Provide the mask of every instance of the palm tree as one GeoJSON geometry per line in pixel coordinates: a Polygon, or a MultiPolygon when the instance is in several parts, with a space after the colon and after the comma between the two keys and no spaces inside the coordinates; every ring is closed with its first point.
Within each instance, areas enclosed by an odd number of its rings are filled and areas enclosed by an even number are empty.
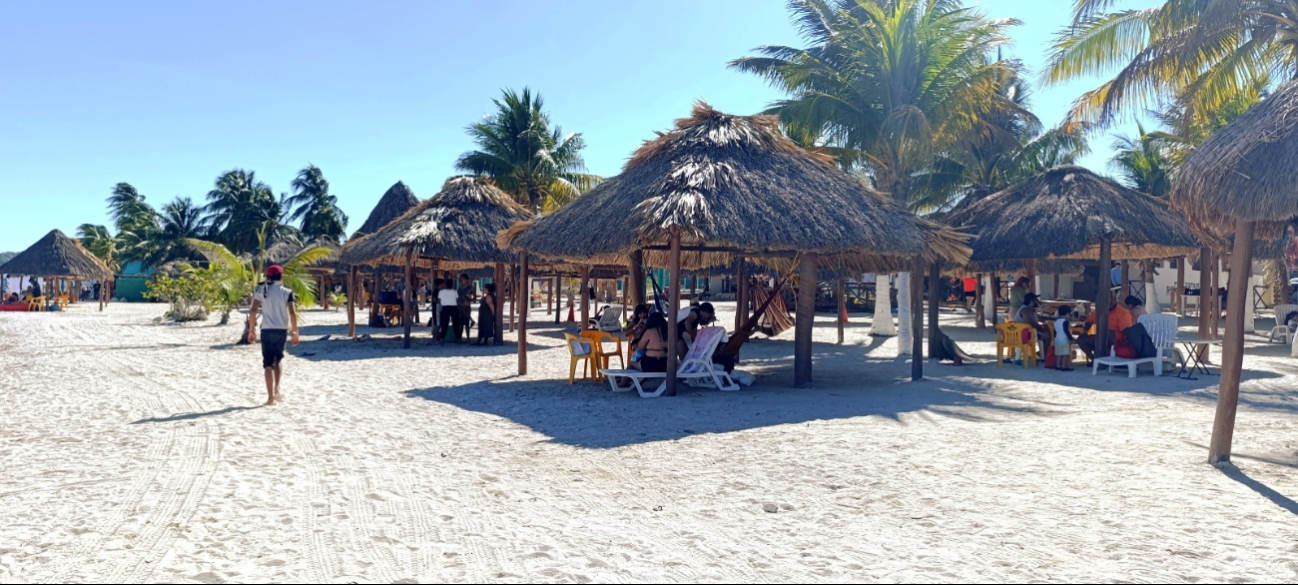
{"type": "Polygon", "coordinates": [[[1122,135],[1116,136],[1114,146],[1115,153],[1110,162],[1110,167],[1118,172],[1129,186],[1144,193],[1166,199],[1170,194],[1172,186],[1171,175],[1171,162],[1162,148],[1159,136],[1146,131],[1143,124],[1138,123],[1138,136],[1134,137],[1122,135]]]}
{"type": "Polygon", "coordinates": [[[236,253],[247,253],[257,249],[259,234],[269,231],[273,233],[281,232],[283,208],[270,187],[256,179],[254,172],[237,169],[222,174],[217,178],[214,189],[208,193],[207,217],[206,222],[209,236],[223,244],[236,253]]]}
{"type": "Polygon", "coordinates": [[[585,144],[580,134],[564,134],[558,126],[552,126],[549,116],[544,110],[542,97],[525,88],[521,95],[506,88],[502,99],[492,100],[498,111],[482,122],[470,125],[467,130],[478,149],[462,154],[455,164],[460,170],[489,177],[504,191],[514,196],[519,202],[539,211],[551,211],[564,205],[594,187],[600,181],[599,177],[585,173],[585,163],[580,154],[585,144]]]}
{"type": "Polygon", "coordinates": [[[138,192],[133,186],[125,182],[116,184],[108,200],[110,215],[119,232],[127,229],[136,224],[149,221],[154,215],[154,209],[146,203],[145,197],[138,192]]]}
{"type": "Polygon", "coordinates": [[[86,223],[78,227],[77,234],[80,243],[92,254],[104,262],[114,273],[121,269],[121,258],[119,257],[118,240],[106,226],[86,223]]]}
{"type": "Polygon", "coordinates": [[[1043,77],[1050,84],[1097,75],[1117,74],[1076,101],[1070,119],[1074,121],[1107,125],[1121,113],[1178,101],[1192,118],[1216,111],[1273,73],[1283,73],[1282,82],[1298,77],[1298,0],[1167,0],[1161,5],[1143,10],[1111,9],[1118,0],[1074,0],[1074,22],[1059,34],[1043,77]]]}
{"type": "Polygon", "coordinates": [[[838,157],[845,169],[864,168],[877,186],[905,205],[913,204],[911,184],[915,174],[933,165],[936,153],[955,151],[961,140],[973,136],[1014,144],[1017,137],[994,124],[995,115],[1012,115],[1036,125],[1036,119],[1003,89],[1019,79],[1019,63],[997,57],[998,50],[1009,41],[1006,31],[1018,21],[989,19],[956,0],[793,0],[790,4],[803,36],[812,44],[805,48],[768,46],[757,49],[760,56],[741,58],[730,63],[735,69],[760,75],[793,96],[774,104],[767,112],[778,114],[791,135],[807,137],[838,157]]]}
{"type": "Polygon", "coordinates": [[[293,195],[285,200],[284,210],[293,210],[289,216],[290,221],[301,221],[301,230],[306,240],[327,238],[339,243],[343,239],[349,218],[338,206],[337,197],[330,193],[328,182],[319,168],[314,165],[309,165],[301,170],[291,184],[293,195]]]}
{"type": "Polygon", "coordinates": [[[203,208],[195,204],[190,197],[178,197],[173,201],[164,205],[157,217],[159,227],[149,240],[140,243],[136,252],[145,265],[154,267],[176,260],[193,259],[193,251],[185,242],[190,239],[197,238],[203,234],[203,208]]]}
{"type": "MultiPolygon", "coordinates": [[[[222,293],[217,306],[222,312],[221,324],[228,323],[230,313],[250,296],[265,268],[266,237],[263,231],[258,240],[259,251],[256,255],[238,255],[219,243],[194,239],[186,240],[186,244],[206,257],[213,266],[219,267],[218,283],[222,293]]],[[[302,249],[281,265],[284,269],[283,285],[293,291],[300,307],[316,305],[316,284],[307,269],[326,258],[334,252],[332,248],[324,246],[310,246],[302,249]]],[[[246,325],[238,343],[246,343],[247,331],[246,325]]]]}

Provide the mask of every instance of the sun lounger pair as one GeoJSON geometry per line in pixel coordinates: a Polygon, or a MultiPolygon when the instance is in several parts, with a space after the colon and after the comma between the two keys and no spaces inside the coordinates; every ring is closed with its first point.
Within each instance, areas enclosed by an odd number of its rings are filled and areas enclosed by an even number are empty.
{"type": "MultiPolygon", "coordinates": [[[[724,336],[724,329],[720,327],[709,327],[700,330],[694,344],[677,369],[677,379],[687,381],[693,384],[725,391],[737,391],[741,386],[721,367],[712,362],[712,356],[724,336]]],[[[608,380],[614,392],[628,390],[618,385],[618,380],[629,380],[634,388],[642,398],[660,397],[666,390],[666,372],[646,372],[630,369],[606,369],[600,371],[608,380]],[[646,390],[643,381],[659,379],[663,380],[653,391],[646,390]]]]}

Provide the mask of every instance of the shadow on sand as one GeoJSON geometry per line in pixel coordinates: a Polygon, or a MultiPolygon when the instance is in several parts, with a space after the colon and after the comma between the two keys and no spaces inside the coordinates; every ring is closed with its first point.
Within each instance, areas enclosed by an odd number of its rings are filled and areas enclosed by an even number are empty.
{"type": "Polygon", "coordinates": [[[1225,464],[1219,468],[1225,476],[1254,491],[1290,513],[1298,516],[1298,502],[1278,492],[1266,485],[1250,477],[1238,468],[1230,464],[1225,464]]]}
{"type": "Polygon", "coordinates": [[[979,386],[966,381],[935,380],[902,385],[890,379],[863,390],[859,380],[844,380],[843,387],[833,388],[822,385],[806,390],[781,389],[764,377],[762,387],[731,393],[684,388],[677,397],[644,400],[632,392],[612,394],[607,386],[586,382],[570,386],[563,382],[510,379],[405,391],[409,397],[428,400],[506,418],[535,430],[556,443],[598,449],[680,439],[695,435],[726,433],[780,425],[793,425],[864,416],[879,416],[905,424],[902,414],[922,412],[934,416],[947,416],[975,422],[1004,420],[1006,416],[1052,414],[1021,402],[990,401],[979,386]]]}
{"type": "Polygon", "coordinates": [[[153,423],[161,423],[200,419],[201,418],[219,416],[233,413],[261,408],[261,406],[241,406],[237,407],[229,407],[217,410],[174,415],[169,417],[141,419],[132,423],[134,425],[153,423]]]}

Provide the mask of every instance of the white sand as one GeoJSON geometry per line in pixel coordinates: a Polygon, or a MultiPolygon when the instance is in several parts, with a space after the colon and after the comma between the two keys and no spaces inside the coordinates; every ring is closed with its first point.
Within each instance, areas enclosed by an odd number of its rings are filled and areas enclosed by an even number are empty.
{"type": "MultiPolygon", "coordinates": [[[[424,330],[411,352],[392,341],[343,341],[342,313],[309,312],[304,342],[287,363],[286,404],[264,409],[257,350],[229,347],[238,327],[158,325],[159,306],[115,305],[102,315],[82,305],[63,315],[0,314],[0,582],[339,582],[948,581],[1293,582],[1298,573],[1298,364],[1283,347],[1251,344],[1235,446],[1239,472],[1224,473],[1205,464],[1216,381],[1051,372],[1018,368],[930,366],[931,380],[913,384],[892,340],[878,344],[866,336],[868,319],[856,318],[846,346],[835,346],[831,317],[819,324],[815,390],[790,390],[792,350],[789,340],[754,341],[744,349],[759,384],[738,394],[691,390],[674,399],[643,400],[591,384],[566,385],[567,359],[553,328],[536,332],[531,376],[518,380],[510,348],[428,347],[424,330]]],[[[946,330],[959,339],[988,336],[948,313],[946,330]]],[[[992,343],[964,344],[972,353],[991,354],[992,343]]]]}

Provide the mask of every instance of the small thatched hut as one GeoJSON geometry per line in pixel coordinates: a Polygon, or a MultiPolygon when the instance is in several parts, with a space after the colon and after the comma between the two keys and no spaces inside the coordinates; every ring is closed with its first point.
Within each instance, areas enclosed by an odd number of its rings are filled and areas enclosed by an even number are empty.
{"type": "MultiPolygon", "coordinates": [[[[668,321],[674,337],[679,294],[675,289],[681,267],[698,268],[725,265],[738,255],[777,269],[799,268],[799,288],[814,292],[818,266],[866,271],[889,271],[914,265],[920,258],[946,256],[963,259],[967,253],[958,234],[916,217],[827,160],[802,148],[782,134],[774,117],[726,115],[700,102],[689,118],[678,120],[675,128],[642,145],[621,172],[562,210],[504,238],[513,250],[576,263],[626,264],[633,255],[643,251],[642,265],[668,266],[672,271],[668,321]]],[[[814,314],[814,294],[799,295],[795,379],[800,386],[811,381],[811,327],[814,314]]],[[[674,360],[668,360],[669,394],[675,387],[674,360]]]]}
{"type": "Polygon", "coordinates": [[[1210,463],[1229,462],[1242,369],[1245,302],[1252,300],[1248,288],[1255,236],[1273,240],[1281,234],[1286,223],[1298,216],[1298,82],[1290,82],[1203,143],[1187,161],[1176,178],[1172,195],[1173,204],[1185,210],[1192,222],[1208,236],[1233,235],[1221,380],[1216,417],[1210,449],[1210,463]]]}
{"type": "Polygon", "coordinates": [[[404,214],[419,203],[418,199],[410,188],[400,181],[399,181],[386,191],[361,227],[353,234],[352,240],[368,234],[373,233],[404,214]]]}
{"type": "Polygon", "coordinates": [[[53,230],[26,250],[17,254],[0,267],[0,274],[41,277],[47,280],[56,279],[70,279],[105,280],[111,278],[112,270],[100,260],[88,251],[77,241],[68,237],[59,230],[53,230]]]}
{"type": "MultiPolygon", "coordinates": [[[[985,263],[1014,260],[1099,259],[1102,281],[1112,260],[1128,260],[1186,256],[1198,251],[1200,244],[1184,219],[1162,202],[1077,166],[1063,166],[1046,171],[1015,186],[984,198],[947,216],[948,224],[970,232],[973,263],[985,263]]],[[[1106,347],[1110,286],[1102,282],[1097,287],[1097,324],[1099,347],[1106,347]]]]}
{"type": "MultiPolygon", "coordinates": [[[[346,247],[341,256],[343,262],[350,265],[400,264],[406,267],[407,295],[413,287],[413,267],[417,260],[431,261],[440,268],[462,269],[492,266],[496,268],[498,281],[503,280],[503,264],[513,260],[513,255],[500,249],[497,243],[497,234],[530,217],[529,212],[484,177],[462,176],[448,179],[440,192],[428,200],[417,205],[379,230],[353,241],[346,247]]],[[[405,340],[408,347],[411,326],[410,319],[405,319],[405,340]]],[[[497,332],[502,312],[497,310],[497,332]]]]}

